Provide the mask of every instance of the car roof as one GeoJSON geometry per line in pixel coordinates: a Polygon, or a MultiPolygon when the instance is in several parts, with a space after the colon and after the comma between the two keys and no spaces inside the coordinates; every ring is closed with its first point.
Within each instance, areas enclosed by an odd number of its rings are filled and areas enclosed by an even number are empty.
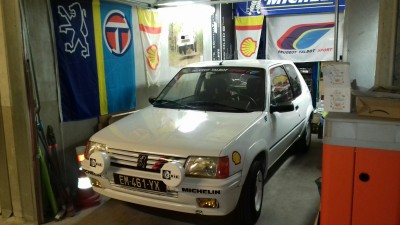
{"type": "Polygon", "coordinates": [[[225,60],[221,61],[207,61],[196,63],[191,64],[186,67],[199,67],[220,66],[226,66],[230,67],[232,66],[245,67],[270,68],[268,67],[275,65],[288,64],[292,64],[294,63],[288,60],[225,60]]]}

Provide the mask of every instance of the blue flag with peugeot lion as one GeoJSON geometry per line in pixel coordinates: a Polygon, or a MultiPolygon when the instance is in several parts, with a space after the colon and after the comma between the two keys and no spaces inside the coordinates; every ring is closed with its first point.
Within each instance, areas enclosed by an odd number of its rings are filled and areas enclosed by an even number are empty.
{"type": "Polygon", "coordinates": [[[124,4],[105,2],[97,0],[88,1],[52,0],[53,21],[56,40],[60,86],[63,121],[70,121],[86,119],[117,112],[129,110],[135,108],[136,104],[134,53],[132,18],[132,7],[124,4]]]}

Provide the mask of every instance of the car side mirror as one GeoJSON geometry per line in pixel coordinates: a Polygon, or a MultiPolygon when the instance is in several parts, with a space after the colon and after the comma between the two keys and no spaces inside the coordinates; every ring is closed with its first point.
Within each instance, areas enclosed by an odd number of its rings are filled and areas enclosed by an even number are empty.
{"type": "Polygon", "coordinates": [[[294,111],[294,107],[293,103],[282,103],[284,104],[271,105],[270,108],[270,113],[278,112],[282,113],[287,112],[294,111]]]}
{"type": "Polygon", "coordinates": [[[152,104],[156,101],[156,97],[152,96],[150,96],[148,100],[150,104],[152,104]]]}

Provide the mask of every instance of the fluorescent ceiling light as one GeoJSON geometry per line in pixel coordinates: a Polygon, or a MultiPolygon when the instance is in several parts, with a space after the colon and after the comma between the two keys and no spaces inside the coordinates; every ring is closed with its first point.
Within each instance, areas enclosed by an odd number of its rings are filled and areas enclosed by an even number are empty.
{"type": "Polygon", "coordinates": [[[192,1],[174,1],[172,2],[158,3],[157,6],[181,6],[190,4],[194,4],[196,2],[192,1]]]}
{"type": "Polygon", "coordinates": [[[197,4],[192,4],[188,5],[172,7],[160,7],[159,10],[160,14],[160,18],[164,21],[174,22],[178,22],[184,24],[192,24],[195,28],[198,24],[200,28],[207,25],[203,23],[213,14],[215,13],[215,8],[209,5],[197,4]],[[192,16],[196,14],[196,17],[192,16]]]}

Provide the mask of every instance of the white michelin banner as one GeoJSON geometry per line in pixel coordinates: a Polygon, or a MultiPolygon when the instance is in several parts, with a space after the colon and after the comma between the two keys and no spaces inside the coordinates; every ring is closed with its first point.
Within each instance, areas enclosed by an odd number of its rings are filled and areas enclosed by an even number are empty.
{"type": "MultiPolygon", "coordinates": [[[[335,15],[332,13],[325,13],[323,14],[293,15],[270,17],[267,21],[267,32],[266,59],[284,59],[296,62],[330,61],[334,60],[335,15]]],[[[342,43],[344,14],[340,14],[339,18],[338,37],[338,56],[342,55],[342,43]]]]}

